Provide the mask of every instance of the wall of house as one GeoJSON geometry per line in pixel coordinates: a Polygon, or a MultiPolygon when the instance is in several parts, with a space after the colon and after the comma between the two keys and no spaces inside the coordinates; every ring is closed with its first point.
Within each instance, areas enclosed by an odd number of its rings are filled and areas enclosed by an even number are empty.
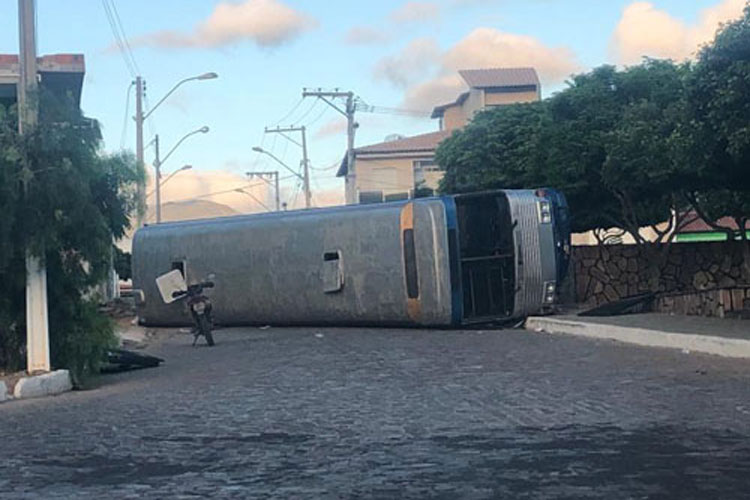
{"type": "Polygon", "coordinates": [[[462,104],[462,110],[464,117],[465,123],[468,123],[474,116],[478,112],[484,109],[484,90],[471,88],[468,96],[462,104]]]}
{"type": "Polygon", "coordinates": [[[485,91],[484,102],[485,107],[490,106],[502,105],[516,103],[534,102],[539,100],[539,96],[537,91],[517,92],[499,92],[485,91]]]}
{"type": "Polygon", "coordinates": [[[384,195],[407,192],[413,189],[414,185],[413,162],[416,158],[408,157],[395,157],[380,159],[356,158],[357,186],[359,192],[366,191],[382,191],[384,195]]]}
{"type": "MultiPolygon", "coordinates": [[[[603,247],[589,246],[573,247],[571,272],[574,283],[576,302],[594,305],[612,302],[624,297],[648,291],[656,291],[664,294],[712,296],[706,292],[714,290],[743,289],[750,286],[750,273],[743,268],[743,242],[697,242],[672,244],[666,264],[663,267],[657,290],[650,290],[648,260],[637,245],[610,245],[603,247]]],[[[661,304],[679,304],[681,299],[674,298],[661,304]]],[[[695,306],[704,299],[692,299],[695,306]]]]}
{"type": "Polygon", "coordinates": [[[460,105],[456,104],[445,109],[443,115],[442,126],[442,130],[454,130],[462,127],[466,125],[466,118],[462,108],[460,105]]]}

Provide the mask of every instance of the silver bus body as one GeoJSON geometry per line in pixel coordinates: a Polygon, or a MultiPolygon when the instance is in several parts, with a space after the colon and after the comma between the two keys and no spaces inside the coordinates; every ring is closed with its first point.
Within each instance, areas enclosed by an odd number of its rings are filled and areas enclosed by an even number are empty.
{"type": "Polygon", "coordinates": [[[519,318],[538,312],[554,302],[556,281],[555,246],[549,200],[530,191],[507,190],[463,195],[454,195],[373,205],[359,205],[149,225],[136,232],[133,244],[133,286],[144,293],[137,312],[142,324],[160,326],[187,324],[188,318],[181,303],[165,304],[160,297],[154,279],[172,269],[181,269],[188,283],[201,281],[211,275],[216,287],[210,291],[216,322],[225,325],[253,324],[454,326],[519,318]]]}

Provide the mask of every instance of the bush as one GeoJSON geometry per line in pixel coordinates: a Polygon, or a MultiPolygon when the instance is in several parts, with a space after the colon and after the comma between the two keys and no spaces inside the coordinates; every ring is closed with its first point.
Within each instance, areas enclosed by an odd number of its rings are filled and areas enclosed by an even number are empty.
{"type": "Polygon", "coordinates": [[[0,311],[0,368],[10,371],[22,369],[25,364],[25,257],[27,250],[44,261],[47,271],[50,351],[52,367],[69,369],[77,383],[96,372],[107,351],[115,342],[113,326],[109,319],[99,313],[95,304],[86,299],[88,292],[104,280],[111,262],[113,239],[122,237],[129,224],[129,215],[136,206],[135,185],[144,175],[130,154],[106,155],[101,152],[101,137],[97,122],[83,117],[76,107],[43,94],[40,98],[40,118],[38,126],[22,137],[18,135],[16,110],[0,110],[0,205],[4,212],[0,222],[0,311]]]}

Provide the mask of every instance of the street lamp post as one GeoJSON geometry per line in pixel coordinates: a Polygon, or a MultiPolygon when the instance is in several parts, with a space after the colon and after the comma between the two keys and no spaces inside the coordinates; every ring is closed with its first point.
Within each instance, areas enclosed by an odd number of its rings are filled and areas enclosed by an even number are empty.
{"type": "MultiPolygon", "coordinates": [[[[136,123],[136,152],[138,165],[143,167],[144,163],[143,124],[148,117],[179,87],[187,82],[197,80],[206,80],[218,78],[217,74],[212,72],[199,75],[183,79],[173,86],[171,90],[146,113],[143,110],[143,99],[145,83],[141,76],[137,76],[135,81],[136,93],[136,114],[134,118],[136,123]]],[[[143,216],[145,201],[145,187],[142,183],[138,183],[138,192],[139,208],[137,212],[137,227],[143,227],[143,216]]]]}
{"type": "Polygon", "coordinates": [[[306,190],[306,207],[310,209],[309,182],[309,177],[301,175],[290,167],[276,156],[270,152],[258,146],[254,146],[252,150],[259,153],[267,155],[273,159],[297,177],[308,187],[306,190]]]}
{"type": "MultiPolygon", "coordinates": [[[[184,141],[191,136],[200,133],[208,133],[210,129],[206,126],[204,126],[187,134],[181,138],[162,160],[160,157],[159,140],[158,134],[154,137],[155,153],[156,157],[154,162],[155,172],[156,213],[156,223],[161,223],[161,166],[184,141]]],[[[183,167],[169,176],[171,177],[180,171],[187,170],[187,168],[183,167]]],[[[192,168],[190,165],[186,167],[192,168]]]]}
{"type": "Polygon", "coordinates": [[[279,177],[279,172],[277,171],[255,172],[246,172],[246,176],[249,178],[259,177],[260,179],[268,184],[275,189],[275,201],[276,211],[281,211],[280,200],[279,177]],[[266,176],[270,176],[274,179],[273,183],[264,177],[266,176]]]}
{"type": "Polygon", "coordinates": [[[251,193],[241,188],[238,188],[233,191],[247,195],[259,204],[268,211],[269,211],[270,213],[271,209],[259,199],[251,193]]]}

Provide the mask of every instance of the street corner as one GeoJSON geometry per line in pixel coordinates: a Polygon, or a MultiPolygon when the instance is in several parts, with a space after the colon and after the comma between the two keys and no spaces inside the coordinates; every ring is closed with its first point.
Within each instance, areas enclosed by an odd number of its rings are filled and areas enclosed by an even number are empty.
{"type": "Polygon", "coordinates": [[[616,317],[596,318],[572,316],[527,317],[524,327],[528,331],[537,333],[569,335],[601,340],[609,340],[646,347],[675,349],[687,354],[692,352],[732,358],[750,359],[750,343],[743,320],[729,320],[718,318],[699,318],[683,316],[673,316],[655,313],[643,313],[616,317]]]}

